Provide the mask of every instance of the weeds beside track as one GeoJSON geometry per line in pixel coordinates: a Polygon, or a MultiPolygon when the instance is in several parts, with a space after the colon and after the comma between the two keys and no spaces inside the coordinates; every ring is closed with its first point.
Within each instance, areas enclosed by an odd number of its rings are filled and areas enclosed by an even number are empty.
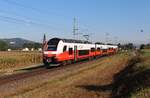
{"type": "Polygon", "coordinates": [[[17,51],[19,52],[15,51],[17,52],[0,52],[0,70],[15,68],[23,67],[24,66],[28,66],[34,64],[38,64],[42,62],[42,56],[40,52],[23,52],[19,51],[21,52],[17,51]]]}
{"type": "MultiPolygon", "coordinates": [[[[95,60],[88,62],[80,63],[64,66],[54,68],[50,69],[46,69],[41,71],[42,72],[38,71],[39,74],[36,74],[30,77],[26,78],[20,80],[11,87],[11,89],[7,89],[6,88],[8,86],[13,84],[10,83],[6,86],[2,85],[4,86],[6,90],[6,93],[4,93],[5,97],[23,97],[49,98],[131,98],[129,97],[138,98],[149,98],[150,90],[149,91],[150,83],[150,72],[149,68],[150,61],[149,56],[145,55],[145,53],[140,55],[135,55],[135,52],[131,53],[120,53],[113,56],[106,57],[95,60]],[[13,90],[15,89],[16,91],[13,90]]],[[[4,89],[0,87],[0,93],[4,92],[4,89]]]]}

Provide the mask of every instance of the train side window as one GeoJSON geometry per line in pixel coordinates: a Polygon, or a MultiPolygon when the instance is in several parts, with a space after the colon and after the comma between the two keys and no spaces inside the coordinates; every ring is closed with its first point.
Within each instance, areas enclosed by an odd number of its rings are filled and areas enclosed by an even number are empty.
{"type": "Polygon", "coordinates": [[[107,49],[103,49],[103,52],[107,52],[107,49]]]}
{"type": "Polygon", "coordinates": [[[89,55],[89,50],[79,50],[79,56],[88,55],[89,55]]]}
{"type": "Polygon", "coordinates": [[[91,52],[94,52],[95,50],[95,48],[91,48],[91,52]]]}
{"type": "Polygon", "coordinates": [[[100,48],[97,48],[97,51],[100,51],[100,48]]]}
{"type": "Polygon", "coordinates": [[[72,55],[73,53],[73,49],[71,48],[69,48],[69,55],[72,55]]]}
{"type": "Polygon", "coordinates": [[[63,52],[65,52],[67,50],[67,46],[65,45],[63,48],[63,52]]]}

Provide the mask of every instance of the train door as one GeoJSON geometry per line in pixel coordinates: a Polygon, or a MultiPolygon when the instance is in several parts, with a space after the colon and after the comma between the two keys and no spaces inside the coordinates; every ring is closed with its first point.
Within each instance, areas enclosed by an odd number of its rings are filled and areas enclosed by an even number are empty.
{"type": "Polygon", "coordinates": [[[77,46],[75,44],[74,49],[74,61],[77,61],[77,46]]]}
{"type": "Polygon", "coordinates": [[[95,43],[95,53],[94,55],[96,58],[97,54],[97,48],[95,43]]]}

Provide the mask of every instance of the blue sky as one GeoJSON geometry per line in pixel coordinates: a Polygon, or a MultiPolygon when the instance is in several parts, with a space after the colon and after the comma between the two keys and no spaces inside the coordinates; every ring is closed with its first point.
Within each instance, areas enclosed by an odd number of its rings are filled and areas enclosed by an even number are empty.
{"type": "Polygon", "coordinates": [[[128,42],[139,43],[150,42],[150,0],[0,0],[0,38],[10,38],[19,37],[35,41],[42,41],[43,34],[45,33],[48,39],[54,37],[69,38],[73,38],[72,32],[73,18],[76,17],[79,30],[78,32],[83,34],[78,35],[80,39],[85,39],[81,36],[84,34],[90,34],[91,41],[100,41],[104,42],[106,39],[106,33],[108,34],[107,39],[111,42],[119,42],[123,43],[128,42]],[[139,32],[142,28],[143,32],[139,32]]]}

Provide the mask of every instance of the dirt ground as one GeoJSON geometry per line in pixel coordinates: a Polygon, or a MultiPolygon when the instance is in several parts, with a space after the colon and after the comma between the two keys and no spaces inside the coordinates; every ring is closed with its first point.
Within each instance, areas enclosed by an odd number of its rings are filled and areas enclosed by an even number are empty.
{"type": "Polygon", "coordinates": [[[110,98],[112,95],[112,85],[110,85],[113,81],[114,80],[113,76],[120,71],[125,68],[130,56],[129,54],[118,54],[116,55],[104,58],[94,61],[94,62],[83,65],[85,67],[77,68],[79,69],[68,70],[62,74],[58,79],[58,77],[52,80],[49,80],[49,81],[31,89],[26,90],[21,92],[14,95],[13,96],[13,97],[18,98],[22,98],[24,97],[29,98],[33,97],[34,98],[110,98]]]}

